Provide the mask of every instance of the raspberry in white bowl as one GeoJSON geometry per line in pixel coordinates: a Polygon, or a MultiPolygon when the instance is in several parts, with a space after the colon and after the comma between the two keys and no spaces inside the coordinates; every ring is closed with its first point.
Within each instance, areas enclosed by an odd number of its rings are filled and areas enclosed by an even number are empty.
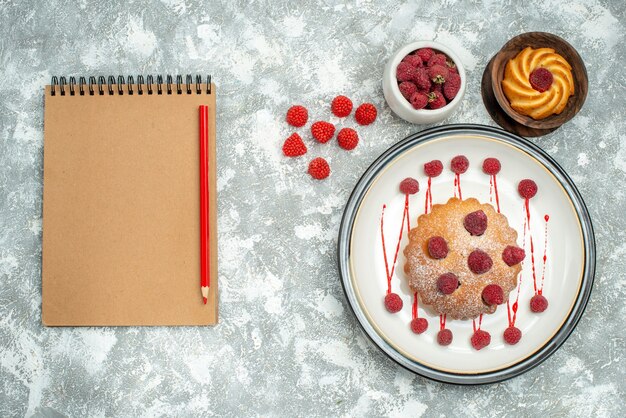
{"type": "Polygon", "coordinates": [[[409,122],[420,124],[434,123],[443,120],[452,114],[458,107],[464,95],[466,83],[465,71],[459,58],[450,48],[433,41],[416,41],[401,48],[392,55],[385,68],[383,78],[383,90],[386,101],[394,112],[399,116],[409,122]]]}

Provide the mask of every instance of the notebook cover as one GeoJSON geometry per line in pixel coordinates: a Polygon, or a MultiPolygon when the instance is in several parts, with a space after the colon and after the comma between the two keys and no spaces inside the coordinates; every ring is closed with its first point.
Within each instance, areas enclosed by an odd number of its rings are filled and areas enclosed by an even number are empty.
{"type": "Polygon", "coordinates": [[[125,94],[81,95],[51,95],[50,85],[45,89],[42,285],[42,323],[48,326],[208,325],[217,323],[217,255],[215,121],[215,85],[211,93],[191,94],[158,94],[129,95],[125,85],[125,94]],[[202,104],[209,105],[211,283],[207,306],[203,304],[200,289],[199,235],[199,123],[198,108],[202,104]]]}

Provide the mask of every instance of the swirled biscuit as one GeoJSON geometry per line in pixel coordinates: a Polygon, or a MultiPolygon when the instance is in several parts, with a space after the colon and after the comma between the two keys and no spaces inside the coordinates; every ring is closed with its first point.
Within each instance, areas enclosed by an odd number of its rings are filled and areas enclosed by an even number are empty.
{"type": "Polygon", "coordinates": [[[575,91],[571,65],[560,55],[550,48],[544,48],[534,49],[528,46],[507,63],[502,84],[503,91],[513,109],[518,112],[537,120],[543,119],[555,114],[560,114],[565,107],[569,98],[575,91]],[[545,89],[532,84],[531,77],[539,71],[545,73],[546,69],[552,76],[552,82],[545,85],[545,89]]]}

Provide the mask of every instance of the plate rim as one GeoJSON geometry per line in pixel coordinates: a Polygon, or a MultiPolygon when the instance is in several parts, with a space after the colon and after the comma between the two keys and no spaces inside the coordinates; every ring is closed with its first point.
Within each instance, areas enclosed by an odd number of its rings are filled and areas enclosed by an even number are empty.
{"type": "Polygon", "coordinates": [[[412,134],[391,146],[372,162],[356,183],[346,203],[339,228],[337,247],[337,263],[341,282],[345,297],[362,330],[375,345],[397,364],[419,375],[439,382],[466,385],[474,385],[494,383],[510,379],[536,367],[548,358],[568,339],[580,320],[589,301],[595,277],[596,261],[596,247],[594,230],[587,206],[573,181],[561,166],[539,146],[519,136],[492,126],[477,124],[449,124],[426,129],[412,134]],[[349,263],[351,235],[358,210],[369,188],[381,170],[397,157],[416,145],[445,134],[466,133],[487,135],[494,139],[506,142],[535,158],[553,175],[566,192],[580,222],[584,248],[583,271],[580,288],[570,312],[552,338],[525,359],[501,369],[476,374],[468,373],[458,374],[433,368],[406,358],[378,334],[360,309],[351,284],[351,275],[349,263]]]}

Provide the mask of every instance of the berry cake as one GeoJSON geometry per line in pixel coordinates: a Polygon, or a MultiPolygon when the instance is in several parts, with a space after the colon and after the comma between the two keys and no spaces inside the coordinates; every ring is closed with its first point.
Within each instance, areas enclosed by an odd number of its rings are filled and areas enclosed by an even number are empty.
{"type": "Polygon", "coordinates": [[[463,200],[452,198],[445,204],[433,205],[431,213],[419,216],[417,226],[409,232],[409,242],[404,250],[406,261],[404,268],[410,289],[419,294],[423,303],[430,306],[439,314],[446,314],[449,319],[472,319],[484,313],[494,313],[498,305],[507,302],[510,293],[517,285],[517,277],[521,270],[520,263],[524,257],[524,250],[516,246],[517,232],[509,226],[507,218],[488,204],[482,204],[474,198],[463,200]]]}

